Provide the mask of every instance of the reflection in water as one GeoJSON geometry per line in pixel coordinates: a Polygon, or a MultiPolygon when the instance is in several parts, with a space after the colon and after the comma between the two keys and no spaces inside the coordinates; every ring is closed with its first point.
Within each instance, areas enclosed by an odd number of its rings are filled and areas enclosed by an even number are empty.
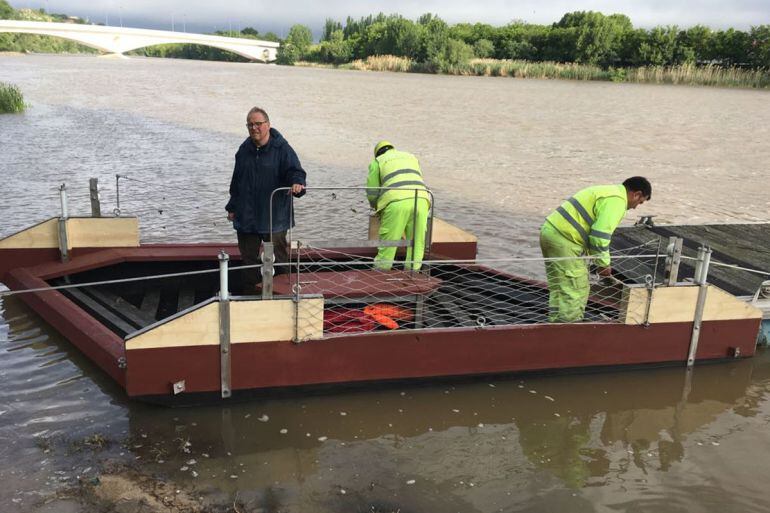
{"type": "Polygon", "coordinates": [[[395,492],[395,503],[410,510],[428,507],[426,501],[442,497],[439,505],[432,501],[431,511],[454,511],[462,501],[483,512],[494,503],[504,505],[509,492],[521,500],[533,500],[550,487],[573,489],[601,486],[613,489],[639,476],[674,471],[690,450],[698,450],[702,431],[739,404],[743,406],[742,416],[757,416],[759,405],[747,406],[757,387],[767,388],[770,365],[764,356],[756,360],[696,368],[690,384],[683,369],[665,369],[586,376],[564,376],[424,386],[396,386],[381,390],[348,391],[328,395],[265,400],[225,408],[215,407],[178,410],[158,409],[133,404],[128,408],[131,439],[143,441],[136,452],[153,466],[171,473],[183,482],[204,479],[226,494],[241,490],[271,490],[291,507],[320,507],[316,498],[340,489],[370,500],[384,500],[395,492]],[[765,376],[761,382],[753,381],[755,374],[765,376]]]}

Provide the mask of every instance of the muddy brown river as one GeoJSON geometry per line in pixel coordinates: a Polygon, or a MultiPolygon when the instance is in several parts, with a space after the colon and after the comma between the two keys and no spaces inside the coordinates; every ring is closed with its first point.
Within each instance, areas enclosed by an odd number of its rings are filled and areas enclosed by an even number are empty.
{"type": "MultiPolygon", "coordinates": [[[[170,409],[136,403],[16,297],[0,298],[0,512],[91,512],[74,491],[84,485],[106,487],[103,475],[118,467],[162,479],[181,495],[206,508],[293,512],[454,512],[767,511],[770,441],[770,354],[761,350],[754,359],[697,367],[691,375],[678,368],[572,375],[499,378],[334,390],[316,394],[264,397],[236,405],[170,409]]],[[[18,84],[30,106],[24,115],[0,115],[0,238],[59,213],[58,184],[68,183],[71,214],[88,214],[87,179],[99,177],[103,212],[117,208],[115,175],[120,173],[120,212],[139,216],[143,242],[235,241],[223,213],[234,153],[245,136],[245,112],[255,104],[267,109],[274,124],[298,151],[312,187],[362,186],[373,143],[384,137],[420,158],[426,179],[436,195],[436,214],[478,235],[481,257],[537,256],[537,230],[544,215],[566,196],[587,184],[616,182],[638,173],[653,180],[653,199],[633,214],[654,215],[662,223],[770,221],[770,93],[765,91],[359,72],[226,63],[85,57],[0,55],[0,80],[18,84]]],[[[299,231],[309,235],[364,235],[365,200],[356,192],[311,191],[298,208],[299,231]]]]}

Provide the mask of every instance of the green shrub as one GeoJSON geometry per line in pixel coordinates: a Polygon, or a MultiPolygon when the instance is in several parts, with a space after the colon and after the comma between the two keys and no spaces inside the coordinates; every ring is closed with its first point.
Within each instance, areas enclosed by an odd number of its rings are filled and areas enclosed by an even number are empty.
{"type": "Polygon", "coordinates": [[[22,93],[16,85],[0,82],[0,113],[19,113],[24,111],[26,107],[22,93]]]}

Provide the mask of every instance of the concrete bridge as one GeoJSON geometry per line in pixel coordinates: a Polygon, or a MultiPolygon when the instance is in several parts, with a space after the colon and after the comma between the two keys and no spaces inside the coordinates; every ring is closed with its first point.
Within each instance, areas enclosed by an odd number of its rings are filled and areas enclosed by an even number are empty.
{"type": "Polygon", "coordinates": [[[71,40],[99,50],[117,54],[144,47],[170,43],[183,43],[204,45],[230,51],[252,60],[270,62],[275,60],[279,43],[243,38],[235,38],[191,33],[92,25],[6,20],[0,20],[0,32],[24,33],[53,36],[71,40]]]}

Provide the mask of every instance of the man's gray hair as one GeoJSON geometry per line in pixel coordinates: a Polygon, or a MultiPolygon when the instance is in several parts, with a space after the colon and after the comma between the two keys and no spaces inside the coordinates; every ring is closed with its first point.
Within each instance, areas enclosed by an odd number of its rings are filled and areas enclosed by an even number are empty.
{"type": "Polygon", "coordinates": [[[265,110],[259,107],[256,106],[251,108],[247,114],[247,120],[250,115],[254,113],[258,113],[262,114],[265,119],[265,121],[269,122],[270,121],[269,116],[265,110]]]}

